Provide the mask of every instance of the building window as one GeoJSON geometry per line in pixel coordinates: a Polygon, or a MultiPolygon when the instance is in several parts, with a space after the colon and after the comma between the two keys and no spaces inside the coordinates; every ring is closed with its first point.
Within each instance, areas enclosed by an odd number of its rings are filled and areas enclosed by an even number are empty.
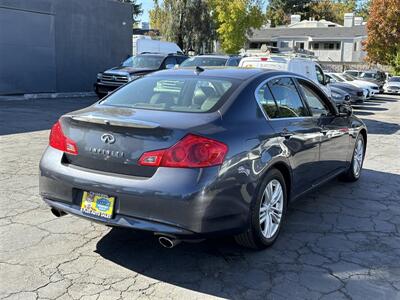
{"type": "Polygon", "coordinates": [[[357,51],[357,42],[354,42],[354,51],[357,51]]]}
{"type": "Polygon", "coordinates": [[[289,46],[289,42],[285,41],[281,41],[280,43],[280,47],[283,48],[288,48],[289,46]]]}
{"type": "Polygon", "coordinates": [[[315,50],[318,50],[319,48],[319,43],[313,43],[313,46],[315,50]]]}
{"type": "Polygon", "coordinates": [[[340,50],[341,46],[340,48],[341,44],[340,43],[336,43],[336,50],[340,50]]]}
{"type": "Polygon", "coordinates": [[[253,43],[249,43],[251,44],[249,45],[250,49],[256,49],[260,48],[260,44],[255,42],[251,42],[253,43]]]}
{"type": "Polygon", "coordinates": [[[325,43],[323,44],[324,46],[324,50],[334,50],[335,48],[335,44],[337,43],[325,43]]]}
{"type": "Polygon", "coordinates": [[[275,47],[277,47],[277,42],[275,41],[276,42],[272,42],[272,46],[275,47]]]}
{"type": "Polygon", "coordinates": [[[304,42],[296,42],[296,47],[298,47],[300,49],[304,49],[304,42]]]}

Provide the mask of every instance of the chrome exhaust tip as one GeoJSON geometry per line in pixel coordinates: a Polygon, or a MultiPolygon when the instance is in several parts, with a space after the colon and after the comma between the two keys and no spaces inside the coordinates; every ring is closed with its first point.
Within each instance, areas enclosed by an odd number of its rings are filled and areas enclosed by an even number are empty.
{"type": "Polygon", "coordinates": [[[159,243],[164,247],[170,249],[174,248],[177,244],[178,245],[181,241],[174,238],[166,237],[167,236],[162,236],[158,238],[159,243]]]}
{"type": "Polygon", "coordinates": [[[61,217],[67,214],[68,213],[66,213],[63,211],[59,210],[55,208],[51,208],[51,211],[53,215],[57,217],[61,217]]]}

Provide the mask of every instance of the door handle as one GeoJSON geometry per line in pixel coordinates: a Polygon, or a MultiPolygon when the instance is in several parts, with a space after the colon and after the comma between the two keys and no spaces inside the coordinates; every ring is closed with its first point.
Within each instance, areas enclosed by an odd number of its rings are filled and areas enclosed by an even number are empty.
{"type": "Polygon", "coordinates": [[[328,133],[329,129],[323,127],[323,128],[320,129],[320,132],[324,135],[326,135],[328,133]]]}
{"type": "Polygon", "coordinates": [[[287,131],[282,131],[280,134],[280,136],[286,138],[284,139],[289,139],[290,137],[294,135],[294,133],[287,131]]]}

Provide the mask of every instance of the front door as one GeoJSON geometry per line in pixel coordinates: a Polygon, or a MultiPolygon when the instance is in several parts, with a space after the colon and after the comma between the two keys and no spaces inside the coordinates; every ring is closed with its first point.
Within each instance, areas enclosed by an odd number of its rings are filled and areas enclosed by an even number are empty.
{"type": "Polygon", "coordinates": [[[331,104],[324,94],[323,94],[315,87],[307,81],[299,79],[298,83],[305,101],[311,112],[314,120],[318,125],[320,132],[322,133],[320,137],[319,174],[324,177],[328,176],[346,167],[349,154],[349,145],[350,141],[348,123],[348,117],[342,117],[336,116],[331,104]]]}
{"type": "Polygon", "coordinates": [[[257,98],[269,119],[270,123],[277,135],[283,149],[288,157],[293,173],[292,191],[295,193],[300,193],[310,188],[319,177],[318,167],[319,155],[319,147],[321,136],[320,128],[317,122],[311,115],[307,107],[303,101],[292,78],[286,77],[281,77],[272,79],[259,88],[257,98]]]}

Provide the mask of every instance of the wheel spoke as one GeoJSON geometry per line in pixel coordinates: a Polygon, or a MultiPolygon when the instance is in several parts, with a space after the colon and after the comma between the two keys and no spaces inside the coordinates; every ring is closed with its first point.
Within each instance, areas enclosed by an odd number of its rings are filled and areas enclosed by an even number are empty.
{"type": "Polygon", "coordinates": [[[270,213],[272,220],[276,223],[274,224],[279,224],[280,222],[280,214],[279,214],[275,212],[271,211],[271,213],[270,213]]]}
{"type": "Polygon", "coordinates": [[[278,201],[280,201],[282,197],[282,192],[283,194],[281,186],[279,184],[276,189],[273,195],[272,202],[271,200],[271,205],[275,205],[278,201]]]}

